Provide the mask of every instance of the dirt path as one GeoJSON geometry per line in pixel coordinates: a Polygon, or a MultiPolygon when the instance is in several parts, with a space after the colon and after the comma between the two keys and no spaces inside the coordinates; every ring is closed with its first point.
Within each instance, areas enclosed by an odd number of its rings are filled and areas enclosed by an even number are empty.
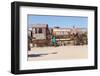
{"type": "Polygon", "coordinates": [[[28,58],[29,62],[31,60],[48,60],[63,59],[74,59],[87,58],[88,56],[88,49],[86,45],[82,46],[67,46],[53,47],[42,47],[36,48],[38,47],[32,48],[32,51],[28,51],[28,58]]]}

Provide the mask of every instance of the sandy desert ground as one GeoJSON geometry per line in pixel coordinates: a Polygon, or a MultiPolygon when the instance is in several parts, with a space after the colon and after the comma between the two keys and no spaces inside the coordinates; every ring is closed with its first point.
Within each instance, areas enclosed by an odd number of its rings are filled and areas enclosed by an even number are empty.
{"type": "Polygon", "coordinates": [[[30,50],[32,51],[28,51],[28,61],[33,61],[36,60],[34,61],[41,60],[50,60],[65,59],[78,59],[87,58],[88,56],[88,50],[87,45],[82,45],[84,46],[67,46],[53,47],[37,47],[39,48],[35,47],[30,50]]]}

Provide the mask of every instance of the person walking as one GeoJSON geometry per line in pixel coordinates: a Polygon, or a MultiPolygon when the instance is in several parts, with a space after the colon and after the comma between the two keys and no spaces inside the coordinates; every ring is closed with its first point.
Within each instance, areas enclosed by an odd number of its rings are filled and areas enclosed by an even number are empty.
{"type": "Polygon", "coordinates": [[[56,46],[56,37],[54,35],[52,38],[52,42],[53,46],[56,46]]]}

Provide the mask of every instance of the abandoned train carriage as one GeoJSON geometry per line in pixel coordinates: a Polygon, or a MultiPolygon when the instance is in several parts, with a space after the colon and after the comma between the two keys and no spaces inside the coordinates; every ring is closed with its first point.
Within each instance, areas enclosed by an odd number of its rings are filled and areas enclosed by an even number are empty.
{"type": "Polygon", "coordinates": [[[51,32],[48,27],[48,24],[33,24],[32,27],[32,42],[33,46],[48,46],[50,43],[51,36],[51,32]]]}
{"type": "Polygon", "coordinates": [[[70,28],[60,28],[56,27],[58,28],[53,28],[53,34],[55,35],[56,39],[58,45],[76,45],[87,44],[87,29],[85,28],[74,28],[76,27],[70,28]],[[83,42],[82,43],[82,41],[83,41],[83,42]]]}

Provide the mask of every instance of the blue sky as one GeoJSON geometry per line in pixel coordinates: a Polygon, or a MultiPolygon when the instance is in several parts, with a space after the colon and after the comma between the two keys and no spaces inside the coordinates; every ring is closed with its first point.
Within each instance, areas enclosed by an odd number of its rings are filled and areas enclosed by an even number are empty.
{"type": "Polygon", "coordinates": [[[32,24],[48,24],[50,28],[51,27],[52,27],[56,26],[64,28],[65,27],[74,27],[72,26],[78,27],[82,27],[87,28],[88,22],[88,17],[84,17],[74,16],[57,16],[43,15],[28,15],[28,26],[30,26],[32,24]]]}

